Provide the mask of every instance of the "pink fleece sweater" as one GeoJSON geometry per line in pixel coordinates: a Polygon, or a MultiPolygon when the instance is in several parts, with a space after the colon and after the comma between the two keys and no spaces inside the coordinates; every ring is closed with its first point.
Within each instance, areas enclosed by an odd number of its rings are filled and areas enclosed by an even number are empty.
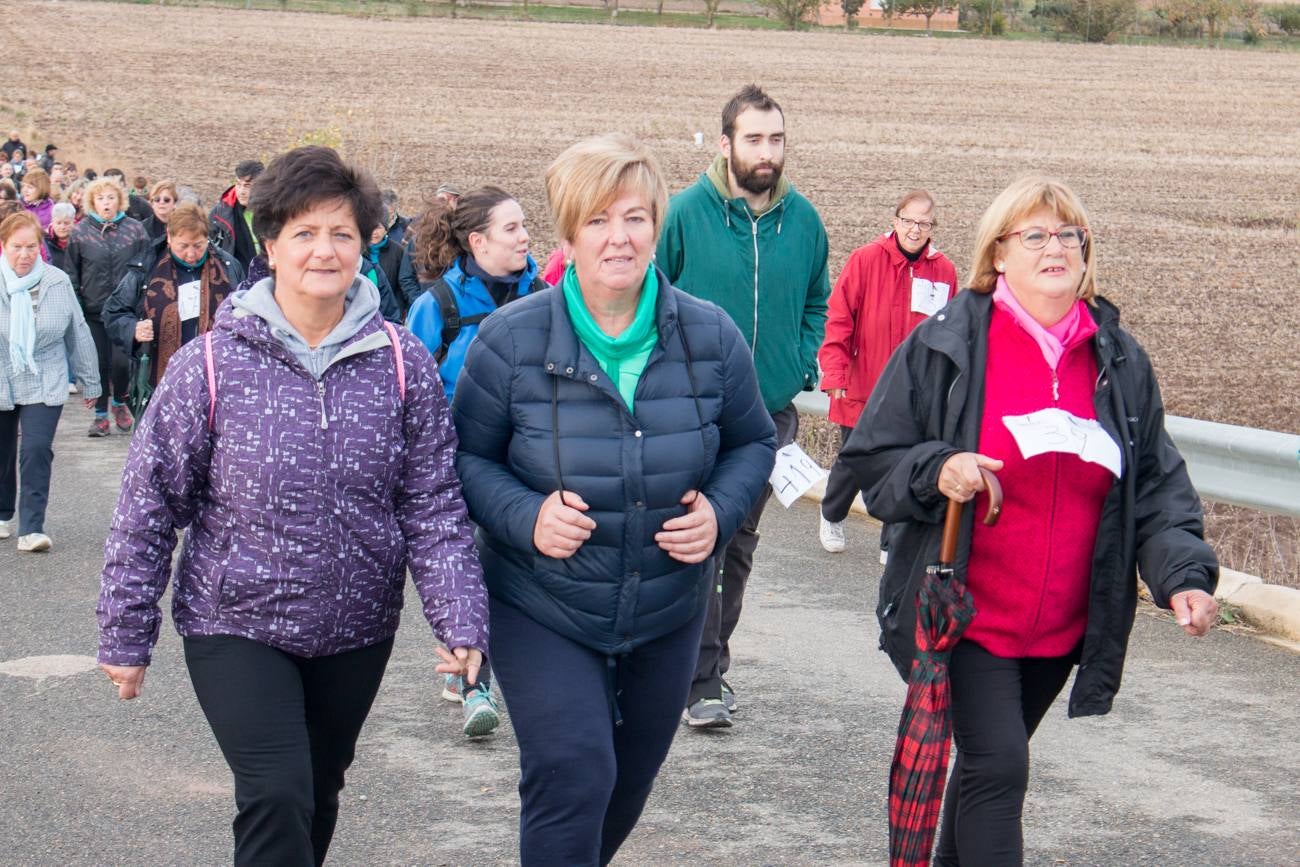
{"type": "Polygon", "coordinates": [[[979,452],[1005,462],[999,477],[1006,493],[1001,519],[992,529],[980,524],[988,505],[985,497],[978,498],[967,580],[978,612],[965,637],[1003,658],[1060,656],[1072,651],[1085,633],[1092,557],[1103,502],[1114,478],[1108,470],[1070,454],[1048,453],[1025,460],[1001,418],[1057,406],[1084,419],[1096,419],[1093,401],[1097,371],[1091,339],[1097,327],[1086,311],[1079,310],[1082,320],[1066,340],[1054,372],[1037,341],[1007,308],[995,304],[990,324],[979,452]]]}

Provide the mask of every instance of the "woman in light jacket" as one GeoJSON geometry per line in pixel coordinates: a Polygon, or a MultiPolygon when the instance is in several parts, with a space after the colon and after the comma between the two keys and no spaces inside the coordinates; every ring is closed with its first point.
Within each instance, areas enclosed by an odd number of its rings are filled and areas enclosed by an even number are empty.
{"type": "Polygon", "coordinates": [[[85,398],[93,400],[100,392],[95,346],[66,273],[40,259],[42,229],[36,216],[22,211],[0,221],[0,390],[0,540],[16,535],[19,552],[49,551],[53,541],[44,531],[53,457],[53,440],[68,392],[70,362],[85,398]],[[21,500],[17,499],[19,469],[21,473],[21,500]],[[14,522],[16,504],[19,521],[14,522]]]}

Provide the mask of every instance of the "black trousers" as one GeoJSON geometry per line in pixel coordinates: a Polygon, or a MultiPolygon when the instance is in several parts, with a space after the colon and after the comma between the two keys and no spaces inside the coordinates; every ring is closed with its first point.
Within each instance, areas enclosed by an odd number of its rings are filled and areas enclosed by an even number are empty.
{"type": "Polygon", "coordinates": [[[19,524],[18,535],[44,532],[44,526],[54,453],[52,444],[63,407],[40,404],[22,404],[9,411],[0,411],[0,520],[11,520],[18,505],[19,524]],[[18,500],[18,479],[21,475],[21,500],[18,500]],[[22,447],[20,452],[18,446],[20,427],[22,447]]]}
{"type": "Polygon", "coordinates": [[[945,793],[935,867],[1017,867],[1023,863],[1023,840],[1021,819],[1029,772],[1029,739],[1067,681],[1077,656],[1009,659],[997,657],[970,641],[962,641],[953,650],[949,671],[952,690],[952,716],[957,755],[945,793]]]}
{"type": "Polygon", "coordinates": [[[676,732],[696,655],[704,612],[676,630],[650,641],[625,656],[609,657],[550,630],[516,608],[490,598],[491,649],[519,745],[520,777],[520,856],[523,867],[591,867],[608,864],[637,823],[676,732]],[[616,726],[611,702],[616,702],[622,722],[616,726]]]}
{"type": "Polygon", "coordinates": [[[352,762],[358,736],[378,690],[393,644],[392,638],[359,650],[312,659],[297,657],[255,641],[232,636],[185,637],[185,659],[200,704],[234,776],[237,813],[234,823],[234,865],[322,865],[333,835],[345,772],[352,762]]]}
{"type": "Polygon", "coordinates": [[[107,412],[110,398],[125,402],[127,396],[129,377],[129,360],[126,354],[110,340],[100,314],[86,315],[86,321],[97,350],[100,380],[103,385],[103,390],[95,405],[95,411],[102,414],[107,412]]]}
{"type": "MultiPolygon", "coordinates": [[[[845,520],[850,512],[853,501],[860,489],[847,465],[837,457],[831,468],[827,482],[820,514],[828,521],[839,522],[845,520]]],[[[891,526],[882,523],[879,548],[885,552],[889,551],[892,532],[891,526]]],[[[853,427],[839,426],[841,450],[853,430],[853,427]]]]}
{"type": "MultiPolygon", "coordinates": [[[[720,697],[722,680],[730,667],[729,640],[737,625],[741,614],[744,593],[752,567],[754,554],[759,542],[758,524],[771,494],[771,485],[765,485],[763,493],[719,559],[716,592],[711,595],[703,630],[693,683],[687,701],[688,705],[707,697],[720,697]]],[[[793,442],[798,432],[798,414],[792,405],[771,415],[776,427],[778,449],[793,442]]]]}

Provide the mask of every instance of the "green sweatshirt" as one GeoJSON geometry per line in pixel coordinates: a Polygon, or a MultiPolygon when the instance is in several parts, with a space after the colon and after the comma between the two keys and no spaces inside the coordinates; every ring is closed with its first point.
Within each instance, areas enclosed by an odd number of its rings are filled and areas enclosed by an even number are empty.
{"type": "Polygon", "coordinates": [[[787,407],[799,391],[812,389],[818,380],[816,356],[824,335],[829,287],[827,264],[829,246],[823,225],[814,207],[783,178],[774,191],[771,205],[757,216],[742,198],[727,198],[726,159],[720,155],[695,184],[671,198],[655,260],[675,287],[718,305],[736,322],[752,351],[765,406],[771,414],[787,407]]]}

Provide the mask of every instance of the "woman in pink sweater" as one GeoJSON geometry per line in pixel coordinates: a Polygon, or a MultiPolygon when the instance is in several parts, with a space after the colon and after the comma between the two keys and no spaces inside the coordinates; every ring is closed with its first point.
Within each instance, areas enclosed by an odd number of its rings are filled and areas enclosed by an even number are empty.
{"type": "Polygon", "coordinates": [[[1028,740],[1077,665],[1069,716],[1108,713],[1119,683],[1135,608],[1138,567],[1157,604],[1171,609],[1187,633],[1202,636],[1216,619],[1217,561],[1203,539],[1201,507],[1180,455],[1164,430],[1162,400],[1148,356],[1120,325],[1116,308],[1097,294],[1096,246],[1082,203],[1060,182],[1033,176],[1015,182],[996,198],[978,224],[970,287],[915,329],[890,360],[841,456],[863,487],[871,514],[900,528],[880,588],[881,644],[905,678],[914,653],[915,593],[926,564],[934,559],[947,500],[970,501],[984,488],[980,468],[996,471],[1007,493],[1001,518],[994,528],[981,525],[988,501],[980,497],[965,514],[956,566],[965,573],[977,613],[951,658],[952,714],[957,757],[945,796],[937,865],[1019,865],[1023,859],[1021,814],[1028,778],[1028,740]]]}

